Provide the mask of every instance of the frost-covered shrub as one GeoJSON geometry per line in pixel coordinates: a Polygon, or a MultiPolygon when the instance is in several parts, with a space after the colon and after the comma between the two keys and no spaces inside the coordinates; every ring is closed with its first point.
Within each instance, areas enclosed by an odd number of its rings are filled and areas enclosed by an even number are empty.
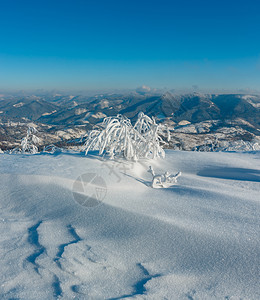
{"type": "Polygon", "coordinates": [[[56,153],[61,153],[62,151],[62,149],[58,147],[53,144],[49,144],[51,145],[44,146],[43,152],[48,153],[54,154],[54,153],[58,154],[56,153]]]}
{"type": "Polygon", "coordinates": [[[246,152],[251,151],[258,151],[260,150],[260,146],[258,142],[256,141],[252,141],[252,142],[240,140],[236,141],[220,141],[216,138],[214,142],[210,143],[206,143],[203,145],[198,146],[193,149],[195,151],[209,152],[224,151],[246,152]]]}
{"type": "Polygon", "coordinates": [[[240,140],[238,141],[236,141],[228,143],[228,144],[224,150],[227,151],[240,151],[244,152],[251,151],[258,151],[260,150],[260,146],[258,142],[254,142],[253,140],[252,142],[240,140]]]}
{"type": "Polygon", "coordinates": [[[36,128],[31,126],[28,126],[27,133],[27,135],[23,138],[21,142],[22,152],[25,153],[29,153],[34,154],[38,152],[38,147],[35,145],[39,144],[40,139],[35,135],[38,132],[36,128]]]}
{"type": "MultiPolygon", "coordinates": [[[[149,158],[164,157],[165,153],[162,147],[166,143],[161,136],[164,126],[156,123],[154,118],[150,118],[140,111],[137,121],[133,127],[130,120],[122,115],[118,115],[115,117],[109,117],[104,119],[103,124],[104,130],[93,130],[89,132],[84,145],[84,150],[86,154],[91,150],[98,150],[100,155],[104,153],[108,154],[112,160],[116,156],[121,156],[129,160],[137,160],[141,158],[149,158]]],[[[169,130],[168,132],[168,141],[170,137],[169,130]]]]}
{"type": "Polygon", "coordinates": [[[163,129],[167,131],[167,141],[171,140],[170,139],[170,133],[167,126],[159,124],[157,124],[154,118],[151,118],[143,113],[144,112],[140,112],[138,116],[138,118],[134,126],[134,129],[143,137],[145,141],[142,145],[141,149],[141,156],[138,158],[147,157],[145,158],[150,157],[154,158],[159,157],[164,157],[165,153],[162,147],[163,146],[167,144],[162,138],[163,133],[163,129]]]}
{"type": "Polygon", "coordinates": [[[167,170],[164,174],[160,174],[156,175],[152,166],[149,166],[148,172],[151,173],[152,177],[153,177],[151,185],[154,188],[167,188],[177,183],[177,179],[181,176],[181,172],[179,172],[174,175],[170,174],[167,170]]]}

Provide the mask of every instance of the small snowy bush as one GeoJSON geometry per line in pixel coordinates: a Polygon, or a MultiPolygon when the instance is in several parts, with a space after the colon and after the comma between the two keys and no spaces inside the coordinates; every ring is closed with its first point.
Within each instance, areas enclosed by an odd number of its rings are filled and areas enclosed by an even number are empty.
{"type": "Polygon", "coordinates": [[[58,147],[53,144],[49,144],[51,145],[44,146],[43,151],[45,153],[50,153],[52,154],[57,153],[55,154],[60,153],[62,152],[62,149],[58,147]]]}
{"type": "MultiPolygon", "coordinates": [[[[104,153],[108,154],[112,160],[116,156],[120,156],[125,158],[128,160],[137,160],[141,158],[149,158],[164,157],[165,153],[162,146],[168,143],[162,139],[163,130],[165,126],[156,123],[154,118],[151,118],[140,111],[137,121],[133,127],[130,120],[122,115],[118,115],[115,117],[109,117],[104,119],[103,124],[104,130],[93,130],[89,132],[84,145],[84,150],[86,154],[91,150],[98,150],[100,155],[104,153]]],[[[167,127],[168,140],[171,138],[167,127]]]]}
{"type": "Polygon", "coordinates": [[[38,132],[36,128],[31,126],[28,126],[27,134],[26,137],[23,138],[21,142],[22,152],[25,153],[27,152],[28,153],[34,154],[38,152],[38,149],[36,145],[38,144],[40,140],[35,134],[38,132]]]}
{"type": "Polygon", "coordinates": [[[152,177],[153,177],[151,185],[154,188],[167,188],[177,183],[177,179],[182,175],[181,172],[179,172],[174,175],[170,174],[167,170],[164,174],[160,174],[156,175],[152,166],[149,166],[148,172],[151,173],[152,177]]]}
{"type": "Polygon", "coordinates": [[[208,141],[203,144],[205,145],[201,145],[193,148],[194,151],[210,152],[223,151],[232,151],[239,152],[258,151],[260,150],[260,146],[258,142],[259,141],[252,141],[252,142],[240,140],[236,141],[220,141],[216,138],[215,137],[215,141],[211,142],[208,141]]]}

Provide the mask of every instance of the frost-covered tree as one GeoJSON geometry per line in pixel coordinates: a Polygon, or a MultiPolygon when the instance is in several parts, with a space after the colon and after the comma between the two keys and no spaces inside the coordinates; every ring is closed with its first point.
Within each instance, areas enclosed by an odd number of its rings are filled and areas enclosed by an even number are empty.
{"type": "MultiPolygon", "coordinates": [[[[120,156],[125,158],[128,160],[137,160],[141,158],[149,158],[164,157],[165,155],[162,146],[168,143],[162,139],[161,135],[165,129],[164,126],[156,123],[154,118],[151,118],[140,112],[134,127],[129,119],[122,115],[118,115],[115,117],[109,117],[104,119],[103,124],[103,130],[93,130],[89,132],[84,145],[84,150],[86,154],[91,150],[98,150],[100,155],[104,153],[108,154],[112,160],[116,156],[120,156]]],[[[168,132],[168,141],[170,137],[169,130],[168,132]]]]}
{"type": "Polygon", "coordinates": [[[27,152],[28,153],[34,154],[38,152],[38,147],[35,145],[39,144],[40,139],[35,135],[38,132],[36,128],[32,126],[28,126],[27,133],[27,135],[23,138],[21,142],[22,152],[25,153],[27,152]]]}

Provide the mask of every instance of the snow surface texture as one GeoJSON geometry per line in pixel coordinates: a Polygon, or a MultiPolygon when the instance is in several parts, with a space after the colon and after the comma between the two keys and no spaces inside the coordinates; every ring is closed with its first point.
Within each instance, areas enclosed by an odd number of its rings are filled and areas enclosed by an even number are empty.
{"type": "MultiPolygon", "coordinates": [[[[260,218],[259,213],[260,175],[259,152],[251,153],[219,153],[183,152],[167,150],[165,160],[159,159],[154,162],[144,160],[136,163],[126,162],[103,161],[93,156],[86,157],[76,153],[21,155],[0,154],[0,170],[1,174],[0,189],[0,257],[0,299],[210,299],[260,299],[259,280],[259,268],[260,253],[259,240],[260,218]],[[75,179],[80,178],[88,178],[91,174],[97,174],[96,178],[102,177],[105,182],[101,190],[103,195],[97,203],[91,207],[84,202],[81,206],[79,198],[75,197],[75,179]],[[166,170],[173,174],[182,170],[182,175],[178,180],[178,184],[168,189],[152,189],[149,185],[152,177],[147,171],[149,164],[162,173],[166,170]]],[[[94,195],[96,191],[90,183],[84,193],[94,195]]],[[[85,194],[79,190],[79,195],[85,194]]]]}

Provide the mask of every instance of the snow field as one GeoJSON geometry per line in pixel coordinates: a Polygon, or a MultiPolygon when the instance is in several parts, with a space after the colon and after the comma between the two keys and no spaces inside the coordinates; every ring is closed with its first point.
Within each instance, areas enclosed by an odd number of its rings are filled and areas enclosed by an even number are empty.
{"type": "Polygon", "coordinates": [[[260,299],[259,280],[260,244],[259,240],[260,218],[259,207],[260,175],[259,152],[251,153],[217,153],[183,152],[166,150],[166,158],[154,161],[142,160],[137,163],[121,161],[104,161],[94,156],[85,157],[80,154],[74,153],[55,155],[42,154],[36,155],[14,155],[0,154],[0,171],[1,175],[0,188],[0,270],[0,294],[2,299],[144,299],[260,299]],[[73,183],[80,175],[93,172],[99,174],[106,181],[107,193],[101,204],[94,207],[81,206],[73,197],[73,183]],[[178,184],[167,189],[152,189],[149,185],[152,178],[147,171],[150,164],[157,173],[182,171],[182,176],[178,180],[178,184]]]}

